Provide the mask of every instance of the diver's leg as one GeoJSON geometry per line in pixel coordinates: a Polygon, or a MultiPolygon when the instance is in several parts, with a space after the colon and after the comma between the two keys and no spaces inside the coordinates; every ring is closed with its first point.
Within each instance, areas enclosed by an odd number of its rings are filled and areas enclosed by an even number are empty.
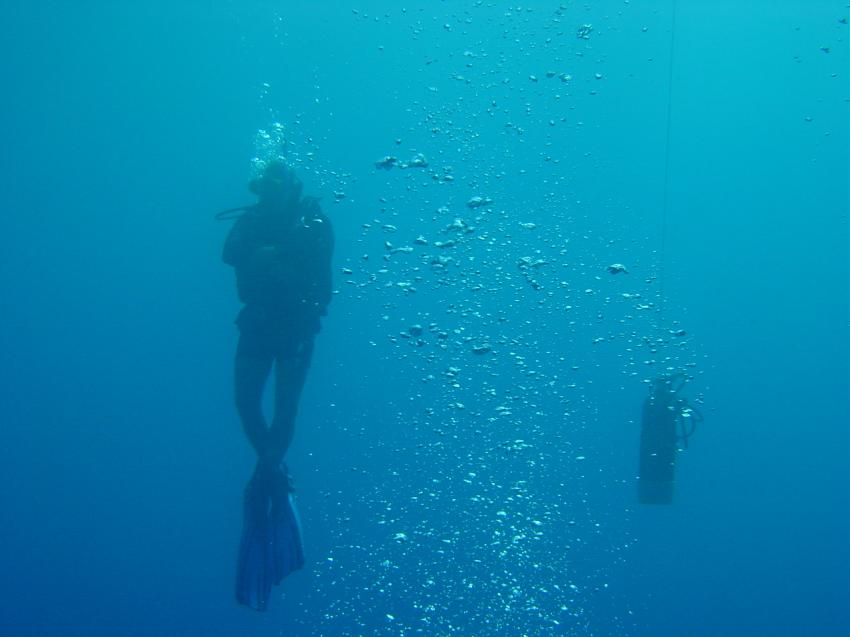
{"type": "Polygon", "coordinates": [[[269,460],[277,465],[282,461],[293,439],[298,403],[306,378],[313,351],[313,338],[306,338],[287,351],[281,353],[275,360],[275,407],[273,420],[269,433],[269,460]]]}
{"type": "Polygon", "coordinates": [[[268,437],[268,430],[262,410],[262,397],[265,383],[270,373],[273,360],[272,348],[266,347],[257,335],[249,333],[241,333],[239,340],[235,362],[235,397],[237,409],[246,435],[260,459],[267,453],[268,437]]]}

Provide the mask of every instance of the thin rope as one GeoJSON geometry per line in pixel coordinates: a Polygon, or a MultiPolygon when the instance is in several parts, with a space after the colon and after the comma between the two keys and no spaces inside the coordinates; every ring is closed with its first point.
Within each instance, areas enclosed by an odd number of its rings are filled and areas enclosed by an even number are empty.
{"type": "Polygon", "coordinates": [[[671,146],[671,131],[673,84],[674,55],[675,49],[676,17],[677,1],[672,0],[672,13],[668,78],[668,88],[666,122],[665,156],[661,229],[659,271],[659,310],[662,322],[664,318],[665,302],[665,277],[666,241],[668,212],[670,207],[670,192],[669,185],[671,146]]]}

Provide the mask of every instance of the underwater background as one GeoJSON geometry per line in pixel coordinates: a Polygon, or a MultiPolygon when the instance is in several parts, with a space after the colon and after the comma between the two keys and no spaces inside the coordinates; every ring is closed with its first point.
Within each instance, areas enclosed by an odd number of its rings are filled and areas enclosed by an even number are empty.
{"type": "Polygon", "coordinates": [[[478,0],[396,2],[11,2],[2,11],[0,314],[0,633],[10,636],[177,635],[846,635],[850,629],[848,338],[848,6],[845,0],[676,0],[649,0],[507,3],[478,0]],[[246,187],[256,161],[275,154],[286,156],[331,219],[336,233],[334,299],[319,336],[289,460],[303,525],[307,566],[282,582],[264,615],[237,606],[232,595],[243,491],[254,461],[231,403],[237,307],[233,273],[219,258],[229,223],[212,220],[221,209],[252,203],[246,187]],[[689,376],[682,392],[705,418],[677,460],[674,504],[638,506],[636,484],[640,408],[651,379],[674,372],[689,376]]]}

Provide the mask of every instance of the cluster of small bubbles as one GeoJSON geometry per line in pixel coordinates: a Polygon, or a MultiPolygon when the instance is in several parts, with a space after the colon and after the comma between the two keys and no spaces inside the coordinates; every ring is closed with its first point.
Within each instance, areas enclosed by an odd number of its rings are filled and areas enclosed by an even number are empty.
{"type": "MultiPolygon", "coordinates": [[[[616,469],[605,465],[592,442],[605,385],[639,385],[660,373],[695,372],[690,334],[680,322],[661,318],[661,298],[651,236],[627,238],[633,219],[615,221],[621,201],[584,201],[594,184],[575,175],[597,175],[593,142],[583,126],[595,118],[590,102],[617,80],[604,66],[607,17],[592,25],[564,6],[545,17],[521,7],[498,14],[476,1],[475,7],[441,19],[409,18],[412,39],[437,38],[438,47],[424,60],[407,109],[409,125],[390,132],[381,153],[359,159],[366,179],[373,179],[380,196],[360,209],[360,232],[348,254],[340,253],[339,289],[373,318],[367,338],[382,368],[392,371],[380,398],[380,418],[396,418],[373,437],[368,415],[345,422],[343,432],[369,447],[346,472],[346,494],[328,494],[327,521],[336,534],[329,555],[315,564],[328,600],[325,634],[591,634],[595,599],[609,594],[607,554],[616,563],[631,544],[620,524],[594,498],[601,482],[615,484],[616,469]],[[503,38],[497,47],[464,37],[468,24],[485,13],[503,38]],[[336,630],[343,616],[357,627],[336,630]]],[[[352,12],[363,27],[388,18],[352,12]]],[[[337,188],[333,200],[345,201],[345,191],[337,188]]]]}
{"type": "Polygon", "coordinates": [[[279,122],[273,122],[268,128],[258,130],[254,139],[254,155],[251,159],[251,170],[253,178],[261,175],[268,164],[274,162],[281,162],[288,163],[288,141],[285,126],[279,122]]]}

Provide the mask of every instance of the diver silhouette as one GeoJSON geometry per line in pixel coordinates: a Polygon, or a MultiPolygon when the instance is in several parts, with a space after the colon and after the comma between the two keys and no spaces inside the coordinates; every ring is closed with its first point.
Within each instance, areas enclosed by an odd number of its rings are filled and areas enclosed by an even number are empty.
{"type": "Polygon", "coordinates": [[[298,403],[312,357],[313,344],[332,296],[331,262],[334,243],[332,227],[315,197],[302,197],[303,186],[291,168],[281,161],[271,161],[248,187],[259,198],[255,205],[224,211],[217,218],[236,218],[225,242],[222,259],[235,270],[238,295],[244,305],[236,320],[239,336],[235,359],[235,402],[245,434],[257,455],[256,468],[244,492],[243,530],[237,562],[236,601],[260,611],[266,610],[272,586],[304,564],[301,534],[288,474],[284,460],[294,434],[298,403]],[[262,409],[263,390],[274,369],[274,412],[268,424],[262,409]]]}

